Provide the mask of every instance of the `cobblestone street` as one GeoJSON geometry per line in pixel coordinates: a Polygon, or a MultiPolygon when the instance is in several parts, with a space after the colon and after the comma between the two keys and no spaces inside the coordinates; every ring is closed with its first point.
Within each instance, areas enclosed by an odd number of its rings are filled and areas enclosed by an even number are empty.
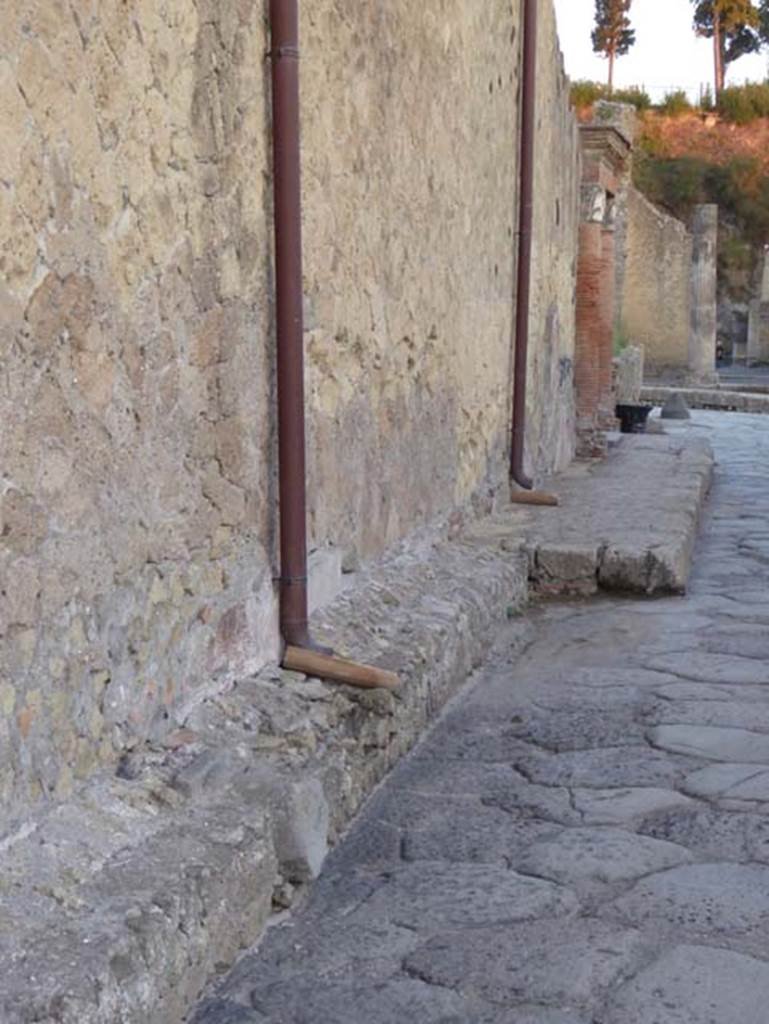
{"type": "Polygon", "coordinates": [[[349,1024],[657,1024],[766,1024],[769,980],[769,421],[760,417],[698,412],[683,429],[710,438],[719,460],[688,597],[653,601],[603,600],[545,605],[509,625],[479,676],[451,705],[416,751],[391,774],[329,860],[305,907],[269,931],[259,950],[246,955],[190,1018],[197,1024],[246,1024],[250,1022],[349,1024]]]}

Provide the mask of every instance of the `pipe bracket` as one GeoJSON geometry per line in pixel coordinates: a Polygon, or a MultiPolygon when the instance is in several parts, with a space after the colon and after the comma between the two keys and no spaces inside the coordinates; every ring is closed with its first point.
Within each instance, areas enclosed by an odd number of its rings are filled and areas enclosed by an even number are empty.
{"type": "Polygon", "coordinates": [[[267,52],[268,58],[275,60],[289,59],[298,61],[300,58],[300,52],[298,47],[292,46],[279,46],[267,52]]]}

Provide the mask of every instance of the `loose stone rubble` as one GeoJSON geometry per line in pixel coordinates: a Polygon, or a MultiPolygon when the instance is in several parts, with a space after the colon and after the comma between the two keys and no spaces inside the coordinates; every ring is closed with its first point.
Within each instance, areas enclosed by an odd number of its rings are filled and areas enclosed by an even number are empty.
{"type": "Polygon", "coordinates": [[[327,861],[305,904],[273,929],[198,1006],[189,1024],[297,1024],[317,1020],[343,1024],[412,1020],[460,1024],[764,1024],[769,993],[769,745],[769,561],[763,552],[769,440],[760,418],[697,413],[679,432],[713,435],[719,457],[713,495],[687,596],[652,602],[637,597],[544,605],[530,614],[532,629],[524,652],[514,623],[503,630],[481,673],[448,707],[424,741],[395,769],[327,861]]]}
{"type": "MultiPolygon", "coordinates": [[[[230,693],[204,701],[165,744],[127,752],[115,777],[95,779],[71,798],[5,835],[0,845],[0,1020],[8,1024],[179,1024],[205,984],[260,935],[273,912],[289,908],[306,889],[362,802],[487,656],[505,621],[503,643],[491,658],[492,674],[514,663],[533,626],[520,616],[531,585],[556,592],[561,571],[570,590],[574,559],[596,586],[648,591],[682,589],[713,460],[705,443],[626,437],[603,465],[579,466],[553,481],[564,505],[537,513],[513,508],[470,526],[451,541],[427,534],[357,577],[354,585],[314,618],[315,633],[346,655],[397,670],[405,681],[400,694],[356,691],[276,670],[240,682],[230,693]],[[623,500],[639,498],[641,476],[647,489],[644,511],[623,513],[623,500]]],[[[587,679],[571,694],[586,704],[526,709],[526,693],[504,676],[504,701],[450,713],[439,728],[440,756],[422,751],[373,802],[384,801],[388,810],[351,835],[339,853],[376,865],[311,884],[309,909],[333,893],[334,912],[323,910],[316,924],[334,929],[340,901],[351,910],[342,937],[335,935],[332,974],[360,961],[365,977],[383,981],[375,1000],[349,992],[349,1020],[390,1020],[399,1005],[421,1021],[455,1019],[465,998],[433,987],[457,968],[449,952],[435,977],[422,964],[421,935],[474,920],[478,1019],[486,1019],[489,984],[508,994],[532,975],[532,1003],[568,992],[571,984],[588,993],[594,976],[607,986],[644,945],[633,930],[607,921],[594,923],[579,964],[568,966],[563,917],[576,929],[582,891],[601,883],[600,872],[563,884],[556,838],[561,825],[617,829],[644,816],[666,813],[695,798],[669,792],[670,773],[683,780],[703,762],[671,753],[661,764],[650,757],[656,789],[629,770],[620,795],[551,780],[550,769],[570,775],[558,754],[583,753],[588,775],[596,721],[607,744],[626,744],[631,767],[644,743],[645,725],[628,723],[626,710],[641,701],[650,673],[636,668],[617,689],[617,679],[587,679]],[[536,919],[539,939],[523,962],[513,943],[505,956],[517,964],[515,978],[482,981],[482,965],[501,928],[536,919]],[[536,949],[557,948],[565,966],[555,994],[535,964],[536,949]],[[552,878],[528,878],[527,850],[536,841],[547,845],[552,878]],[[411,958],[405,973],[389,978],[404,958],[411,958]],[[370,928],[361,900],[380,921],[370,928]],[[607,942],[621,953],[602,954],[607,942]]],[[[216,1020],[252,1019],[303,1013],[312,989],[315,1016],[331,1020],[337,1012],[333,977],[310,981],[303,972],[321,961],[320,944],[309,958],[278,957],[282,966],[247,1012],[226,1000],[216,1020]],[[290,995],[282,984],[296,973],[290,995]]],[[[690,861],[678,843],[659,835],[638,846],[637,863],[672,868],[690,861]]],[[[531,1024],[562,1020],[531,1007],[531,1024]]],[[[675,675],[651,672],[654,683],[676,683],[675,675]]],[[[541,700],[561,699],[560,691],[538,688],[541,700]]],[[[606,864],[613,885],[623,869],[606,864]]]]}

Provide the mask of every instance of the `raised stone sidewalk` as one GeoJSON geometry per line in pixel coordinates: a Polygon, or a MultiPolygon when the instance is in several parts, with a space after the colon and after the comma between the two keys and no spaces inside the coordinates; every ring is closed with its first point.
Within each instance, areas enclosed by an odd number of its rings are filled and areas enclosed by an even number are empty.
{"type": "MultiPolygon", "coordinates": [[[[529,636],[530,623],[518,617],[529,596],[529,576],[540,591],[590,593],[599,586],[645,593],[683,589],[699,512],[709,483],[712,460],[706,444],[662,438],[625,438],[603,465],[578,465],[550,484],[563,498],[560,509],[512,510],[477,523],[451,542],[444,535],[424,536],[369,572],[316,619],[316,630],[344,653],[398,670],[405,681],[400,695],[358,692],[274,670],[204,702],[163,749],[138,749],[122,760],[115,775],[94,779],[71,800],[5,830],[0,840],[0,1021],[7,1024],[179,1024],[205,984],[259,936],[274,911],[291,905],[298,890],[321,869],[326,853],[377,782],[412,747],[428,723],[484,659],[504,622],[506,658],[529,636]]],[[[479,926],[499,927],[499,868],[490,869],[480,881],[452,868],[453,888],[442,914],[455,899],[459,915],[473,902],[479,926]]],[[[549,882],[533,882],[519,893],[516,875],[506,875],[513,917],[574,908],[576,899],[549,882]]],[[[360,843],[392,849],[390,825],[361,836],[360,843]]],[[[412,869],[399,913],[408,917],[421,872],[412,869]]],[[[404,1006],[422,989],[417,963],[403,984],[404,1006]]],[[[353,956],[357,924],[339,946],[339,955],[353,956]]],[[[355,876],[347,899],[370,887],[355,876]]],[[[593,944],[606,941],[602,925],[593,944]]]]}
{"type": "Polygon", "coordinates": [[[654,386],[642,387],[641,401],[659,406],[663,406],[671,396],[677,393],[683,396],[689,408],[696,409],[726,411],[735,411],[753,414],[769,413],[769,394],[715,387],[709,388],[654,386]]]}
{"type": "Polygon", "coordinates": [[[551,603],[529,613],[531,632],[523,652],[512,624],[501,632],[481,674],[448,707],[426,739],[395,769],[329,859],[306,904],[283,921],[200,1003],[189,1024],[396,1024],[411,1020],[426,1024],[766,1024],[769,999],[769,527],[766,522],[769,439],[761,417],[698,414],[684,431],[713,433],[720,460],[688,595],[655,602],[636,598],[551,603]]]}

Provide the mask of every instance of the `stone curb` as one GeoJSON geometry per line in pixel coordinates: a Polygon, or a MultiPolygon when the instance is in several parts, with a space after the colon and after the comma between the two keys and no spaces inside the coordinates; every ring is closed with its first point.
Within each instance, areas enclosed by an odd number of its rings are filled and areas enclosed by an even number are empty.
{"type": "Polygon", "coordinates": [[[483,540],[496,530],[498,538],[521,537],[528,554],[531,587],[541,596],[592,596],[601,590],[650,596],[681,593],[686,590],[701,511],[711,484],[714,459],[710,445],[701,439],[651,435],[622,435],[605,460],[576,463],[551,483],[561,502],[558,508],[532,510],[522,506],[478,525],[473,535],[483,540]]]}
{"type": "Polygon", "coordinates": [[[683,397],[690,408],[705,409],[751,413],[769,413],[769,394],[724,390],[715,388],[661,387],[644,386],[641,393],[641,401],[651,403],[657,406],[663,406],[672,395],[678,393],[683,397]]]}

